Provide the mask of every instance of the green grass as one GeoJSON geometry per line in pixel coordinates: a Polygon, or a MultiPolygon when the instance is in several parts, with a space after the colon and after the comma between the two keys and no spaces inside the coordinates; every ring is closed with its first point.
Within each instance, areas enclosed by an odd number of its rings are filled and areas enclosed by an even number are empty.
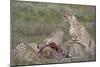
{"type": "Polygon", "coordinates": [[[12,36],[11,40],[12,48],[14,48],[17,44],[21,42],[21,41],[26,43],[27,42],[34,42],[39,43],[43,41],[43,39],[45,39],[50,33],[52,31],[56,29],[61,28],[65,33],[64,41],[66,41],[68,38],[69,34],[68,29],[69,29],[69,25],[64,23],[65,22],[63,17],[65,9],[73,11],[78,19],[79,19],[80,22],[82,22],[90,33],[93,38],[95,39],[95,25],[96,21],[95,16],[96,18],[95,10],[95,6],[86,6],[78,5],[74,5],[68,4],[70,5],[62,4],[54,4],[48,3],[26,2],[20,2],[16,1],[18,2],[14,2],[10,5],[14,5],[11,8],[11,13],[12,11],[11,15],[12,19],[11,17],[11,32],[12,36]]]}

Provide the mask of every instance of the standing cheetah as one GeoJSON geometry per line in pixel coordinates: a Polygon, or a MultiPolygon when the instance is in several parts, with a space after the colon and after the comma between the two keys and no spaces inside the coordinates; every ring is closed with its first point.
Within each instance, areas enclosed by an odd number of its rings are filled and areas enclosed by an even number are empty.
{"type": "Polygon", "coordinates": [[[86,30],[84,26],[80,23],[79,22],[75,15],[70,11],[65,11],[64,15],[65,21],[69,23],[70,25],[70,30],[69,30],[72,42],[73,41],[78,42],[85,46],[85,49],[87,53],[88,54],[92,56],[95,56],[95,43],[92,39],[90,35],[86,30]]]}

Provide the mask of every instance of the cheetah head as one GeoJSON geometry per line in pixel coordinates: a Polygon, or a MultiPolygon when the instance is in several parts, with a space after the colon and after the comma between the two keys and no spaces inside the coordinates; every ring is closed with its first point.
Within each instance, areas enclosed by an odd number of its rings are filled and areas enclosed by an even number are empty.
{"type": "Polygon", "coordinates": [[[66,12],[65,10],[64,17],[66,22],[70,22],[71,18],[72,20],[73,13],[72,12],[67,10],[66,12]]]}

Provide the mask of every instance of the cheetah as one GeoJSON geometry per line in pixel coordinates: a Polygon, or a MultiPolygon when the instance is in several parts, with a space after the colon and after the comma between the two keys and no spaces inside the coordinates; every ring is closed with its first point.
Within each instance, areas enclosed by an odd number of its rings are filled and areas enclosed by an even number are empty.
{"type": "Polygon", "coordinates": [[[77,18],[72,12],[67,10],[66,12],[65,10],[64,17],[66,22],[70,24],[70,28],[69,33],[70,31],[70,37],[72,41],[78,42],[82,44],[84,47],[85,45],[85,49],[88,54],[92,56],[95,56],[95,45],[96,45],[94,41],[92,39],[90,35],[86,30],[84,26],[83,27],[82,23],[79,22],[77,18]]]}
{"type": "MultiPolygon", "coordinates": [[[[40,51],[39,52],[42,58],[42,56],[46,58],[55,58],[56,59],[58,56],[56,56],[56,53],[57,55],[62,56],[62,55],[59,55],[60,54],[63,53],[63,50],[62,47],[63,45],[62,45],[62,40],[64,35],[64,32],[61,30],[60,29],[56,29],[56,30],[50,33],[50,35],[48,36],[49,37],[43,40],[43,42],[39,46],[40,51]],[[58,51],[62,49],[62,51],[58,51]],[[53,54],[50,53],[53,53],[53,54]],[[54,54],[54,55],[53,55],[54,54]],[[52,56],[51,56],[52,55],[52,56]]],[[[59,59],[59,58],[58,59],[59,59]]]]}
{"type": "Polygon", "coordinates": [[[58,45],[62,43],[63,35],[64,37],[64,32],[61,30],[56,30],[51,33],[49,38],[45,39],[47,45],[49,42],[54,42],[58,45]]]}
{"type": "Polygon", "coordinates": [[[16,64],[16,60],[21,60],[22,62],[22,60],[26,62],[31,62],[37,55],[39,48],[38,50],[38,45],[35,43],[31,43],[27,44],[21,43],[23,44],[19,44],[14,48],[12,54],[13,54],[12,58],[13,56],[13,60],[16,64]]]}

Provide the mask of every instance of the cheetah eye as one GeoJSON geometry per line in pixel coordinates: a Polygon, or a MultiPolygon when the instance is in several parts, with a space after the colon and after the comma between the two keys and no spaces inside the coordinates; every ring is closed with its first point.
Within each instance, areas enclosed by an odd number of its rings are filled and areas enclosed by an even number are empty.
{"type": "Polygon", "coordinates": [[[67,15],[66,17],[65,15],[65,19],[68,19],[67,15]]]}
{"type": "Polygon", "coordinates": [[[66,17],[65,15],[64,17],[66,17]]]}

